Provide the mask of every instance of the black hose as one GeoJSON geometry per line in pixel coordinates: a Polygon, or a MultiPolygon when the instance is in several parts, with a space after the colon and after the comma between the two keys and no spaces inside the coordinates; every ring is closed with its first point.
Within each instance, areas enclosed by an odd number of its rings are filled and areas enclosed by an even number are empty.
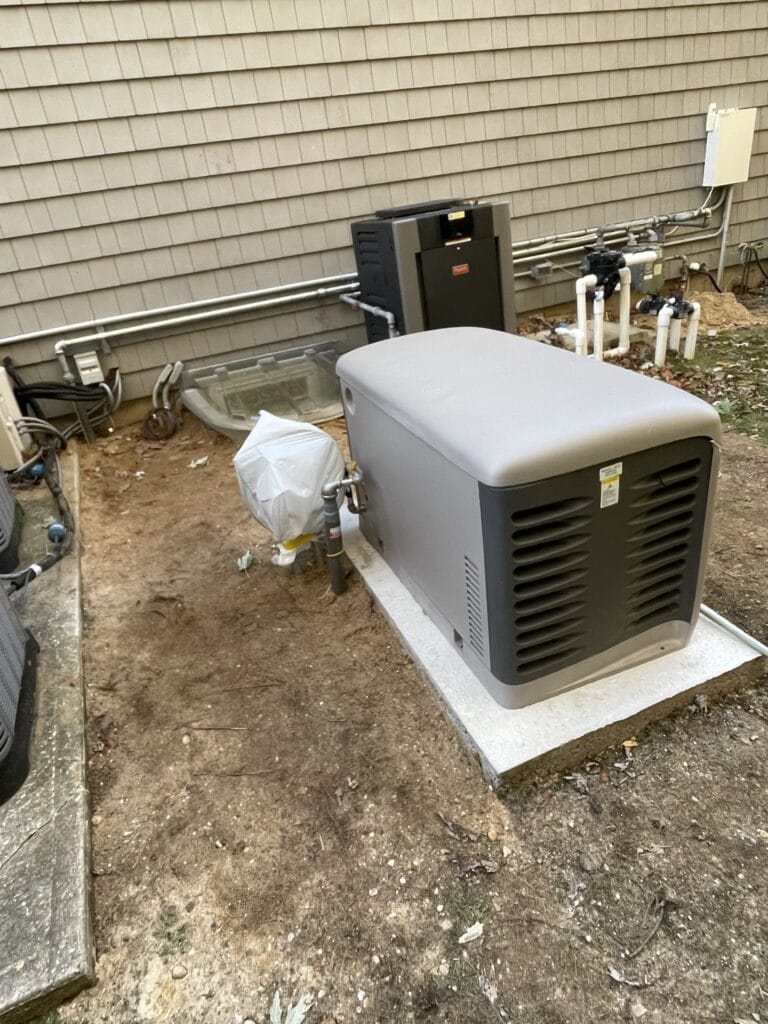
{"type": "Polygon", "coordinates": [[[691,274],[699,274],[707,277],[710,281],[717,293],[722,294],[723,289],[719,286],[716,280],[710,271],[701,269],[691,270],[690,271],[691,274]]]}
{"type": "Polygon", "coordinates": [[[89,385],[67,384],[56,382],[42,381],[29,384],[25,384],[15,389],[17,398],[21,400],[29,400],[33,399],[61,401],[66,402],[98,402],[103,401],[105,396],[104,389],[99,385],[89,385]]]}
{"type": "Polygon", "coordinates": [[[756,250],[753,250],[755,259],[758,267],[765,280],[768,280],[768,273],[765,269],[761,259],[756,250]]]}
{"type": "MultiPolygon", "coordinates": [[[[14,385],[14,390],[18,395],[18,390],[25,386],[24,382],[17,370],[10,355],[3,358],[3,365],[7,373],[14,385]]],[[[22,414],[27,414],[27,406],[33,411],[36,416],[43,418],[44,414],[41,406],[33,399],[21,399],[19,403],[22,414]]]]}

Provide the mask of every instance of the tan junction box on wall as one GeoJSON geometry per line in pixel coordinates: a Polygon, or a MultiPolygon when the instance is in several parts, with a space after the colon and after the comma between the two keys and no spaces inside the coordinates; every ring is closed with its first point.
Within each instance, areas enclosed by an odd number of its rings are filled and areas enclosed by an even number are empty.
{"type": "Polygon", "coordinates": [[[715,104],[711,104],[707,119],[707,137],[703,183],[704,187],[716,187],[748,181],[750,162],[757,112],[755,108],[717,110],[715,104]]]}

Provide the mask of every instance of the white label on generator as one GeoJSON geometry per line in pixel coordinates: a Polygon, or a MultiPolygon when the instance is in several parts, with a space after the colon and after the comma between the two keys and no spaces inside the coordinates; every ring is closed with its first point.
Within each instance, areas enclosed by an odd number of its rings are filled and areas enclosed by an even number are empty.
{"type": "Polygon", "coordinates": [[[623,464],[619,462],[600,468],[599,472],[600,486],[600,509],[612,506],[617,505],[619,501],[620,487],[620,479],[623,469],[623,464]]]}

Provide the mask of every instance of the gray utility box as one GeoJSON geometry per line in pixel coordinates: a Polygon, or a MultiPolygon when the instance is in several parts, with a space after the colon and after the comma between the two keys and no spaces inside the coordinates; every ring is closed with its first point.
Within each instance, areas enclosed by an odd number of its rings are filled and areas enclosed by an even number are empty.
{"type": "MultiPolygon", "coordinates": [[[[510,227],[510,210],[508,202],[474,203],[461,200],[444,200],[377,211],[374,219],[352,223],[351,230],[362,301],[394,313],[398,332],[402,334],[455,326],[475,326],[506,330],[515,330],[514,284],[510,227]]],[[[365,313],[368,342],[388,338],[388,327],[383,318],[365,313]]]]}
{"type": "Polygon", "coordinates": [[[698,616],[718,460],[719,418],[712,406],[674,387],[621,368],[501,332],[470,328],[453,328],[384,341],[343,354],[337,365],[353,457],[363,474],[367,510],[361,517],[362,531],[500,704],[518,708],[685,646],[698,616]]]}

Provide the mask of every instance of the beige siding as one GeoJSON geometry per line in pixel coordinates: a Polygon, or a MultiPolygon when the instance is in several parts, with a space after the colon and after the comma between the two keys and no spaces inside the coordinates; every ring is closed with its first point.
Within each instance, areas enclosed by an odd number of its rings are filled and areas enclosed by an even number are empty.
{"type": "MultiPolygon", "coordinates": [[[[768,93],[768,16],[765,0],[669,3],[665,0],[244,0],[26,0],[24,4],[0,0],[0,297],[3,335],[110,314],[353,270],[348,223],[382,206],[452,195],[511,200],[513,239],[695,206],[703,197],[704,113],[709,104],[761,107],[749,183],[736,189],[732,242],[768,236],[768,93]]],[[[158,366],[171,357],[201,362],[301,339],[338,338],[348,345],[362,337],[357,316],[338,303],[324,304],[120,348],[131,395],[147,392],[158,366]]],[[[539,287],[521,279],[517,305],[528,309],[568,297],[569,283],[539,287]]],[[[11,353],[33,373],[51,374],[51,340],[16,346],[11,353]]]]}

